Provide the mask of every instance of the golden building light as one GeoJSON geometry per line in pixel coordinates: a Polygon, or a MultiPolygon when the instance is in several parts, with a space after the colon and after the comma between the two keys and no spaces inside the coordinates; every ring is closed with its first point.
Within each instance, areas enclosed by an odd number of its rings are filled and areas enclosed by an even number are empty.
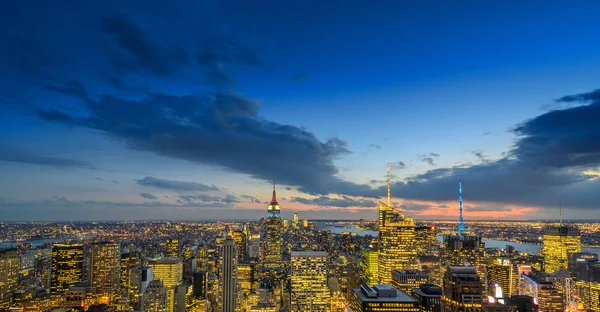
{"type": "Polygon", "coordinates": [[[98,242],[90,245],[90,285],[99,289],[100,292],[113,294],[117,293],[120,287],[121,268],[120,259],[120,247],[118,244],[111,242],[98,242]]]}
{"type": "Polygon", "coordinates": [[[327,284],[327,253],[324,251],[291,251],[291,312],[325,311],[329,308],[330,302],[330,293],[327,284]]]}
{"type": "Polygon", "coordinates": [[[551,273],[561,268],[568,268],[568,259],[571,254],[581,252],[581,237],[580,230],[575,226],[562,224],[558,226],[551,225],[544,228],[543,237],[543,246],[542,253],[544,257],[544,271],[547,273],[551,273]]]}
{"type": "Polygon", "coordinates": [[[183,270],[182,261],[180,258],[156,258],[148,260],[148,266],[152,268],[153,280],[161,280],[167,292],[167,303],[168,311],[170,312],[174,310],[175,299],[174,295],[176,286],[182,282],[182,274],[183,270]]]}
{"type": "Polygon", "coordinates": [[[379,211],[379,238],[378,275],[379,283],[384,284],[391,284],[392,280],[392,275],[391,271],[396,269],[401,270],[413,270],[418,268],[415,248],[414,244],[415,236],[415,224],[412,217],[405,217],[402,212],[392,207],[390,190],[391,186],[391,180],[389,164],[388,165],[388,200],[387,204],[380,202],[378,203],[379,211]]]}
{"type": "Polygon", "coordinates": [[[52,259],[51,282],[51,292],[64,292],[74,285],[82,281],[83,275],[83,244],[54,244],[52,248],[52,259]]]}

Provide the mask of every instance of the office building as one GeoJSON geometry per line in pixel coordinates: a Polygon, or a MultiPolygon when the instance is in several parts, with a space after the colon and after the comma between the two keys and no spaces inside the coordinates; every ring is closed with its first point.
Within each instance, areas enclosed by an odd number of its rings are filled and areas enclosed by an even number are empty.
{"type": "Polygon", "coordinates": [[[481,281],[485,281],[486,277],[486,261],[485,244],[480,236],[468,235],[444,235],[444,251],[442,255],[441,268],[443,271],[448,266],[465,266],[465,265],[474,267],[478,273],[481,281]]]}
{"type": "Polygon", "coordinates": [[[429,277],[426,273],[416,270],[392,270],[392,286],[403,291],[407,293],[411,293],[414,288],[418,288],[422,285],[431,283],[429,277]]]}
{"type": "Polygon", "coordinates": [[[378,233],[379,237],[378,278],[380,284],[391,284],[392,280],[392,270],[409,270],[418,268],[414,245],[415,235],[415,225],[412,217],[405,217],[403,213],[391,206],[391,201],[390,186],[391,182],[390,178],[389,165],[388,166],[388,199],[387,204],[380,202],[378,204],[379,216],[378,233]]]}
{"type": "Polygon", "coordinates": [[[232,237],[226,232],[225,235],[225,239],[222,243],[219,254],[219,293],[218,297],[220,305],[220,312],[235,312],[237,307],[238,293],[238,252],[236,244],[232,237]]]}
{"type": "Polygon", "coordinates": [[[254,289],[254,265],[250,263],[238,263],[238,272],[237,276],[238,278],[238,282],[240,285],[244,295],[249,295],[254,289]]]}
{"type": "Polygon", "coordinates": [[[52,260],[51,283],[51,292],[64,292],[74,285],[82,281],[83,277],[83,245],[79,244],[54,244],[52,248],[52,260]]]}
{"type": "Polygon", "coordinates": [[[539,312],[539,306],[535,303],[533,298],[529,296],[519,295],[510,296],[509,305],[511,309],[511,312],[539,312]]]}
{"type": "Polygon", "coordinates": [[[440,257],[436,256],[417,256],[418,265],[418,269],[424,273],[428,275],[431,283],[437,285],[441,285],[443,278],[443,273],[440,264],[440,257]]]}
{"type": "Polygon", "coordinates": [[[498,284],[501,288],[505,296],[509,297],[517,293],[513,290],[515,290],[515,285],[517,277],[517,272],[515,272],[515,268],[510,258],[500,257],[496,257],[488,260],[487,272],[488,294],[493,295],[494,288],[494,284],[498,284]]]}
{"type": "Polygon", "coordinates": [[[544,257],[544,271],[547,273],[551,273],[561,268],[568,268],[568,259],[571,254],[581,252],[581,236],[580,231],[576,226],[568,225],[561,225],[559,226],[551,225],[545,227],[543,233],[543,246],[542,253],[544,257]]]}
{"type": "Polygon", "coordinates": [[[292,222],[292,226],[294,229],[298,229],[299,227],[299,217],[298,212],[295,212],[293,218],[292,222]]]}
{"type": "Polygon", "coordinates": [[[418,256],[439,256],[439,244],[437,240],[437,228],[434,226],[419,226],[415,228],[415,251],[418,256]]]}
{"type": "Polygon", "coordinates": [[[549,312],[563,312],[564,310],[563,298],[561,293],[559,289],[557,289],[553,283],[548,281],[540,281],[539,286],[538,295],[539,293],[538,302],[540,311],[549,312]]]}
{"type": "Polygon", "coordinates": [[[328,284],[330,295],[330,303],[329,307],[328,312],[346,312],[346,308],[344,304],[344,298],[342,290],[339,284],[338,278],[334,277],[328,278],[328,284]]]}
{"type": "Polygon", "coordinates": [[[129,291],[131,284],[131,275],[133,269],[141,266],[141,257],[140,253],[136,252],[130,252],[121,254],[121,269],[120,276],[121,288],[125,290],[125,291],[129,291]]]}
{"type": "Polygon", "coordinates": [[[324,251],[291,251],[291,312],[318,311],[327,311],[330,303],[330,295],[327,284],[327,253],[324,251]]]}
{"type": "Polygon", "coordinates": [[[161,280],[167,292],[167,303],[168,311],[170,312],[174,311],[175,305],[175,287],[182,282],[182,274],[183,270],[182,265],[182,260],[179,258],[156,258],[148,260],[148,266],[152,268],[153,280],[161,280]]]}
{"type": "Polygon", "coordinates": [[[416,312],[421,311],[418,301],[404,292],[395,288],[390,285],[382,284],[373,285],[373,287],[364,284],[357,288],[353,289],[353,296],[350,303],[353,312],[416,312]]]}
{"type": "Polygon", "coordinates": [[[165,244],[166,246],[166,251],[165,256],[171,258],[175,258],[179,257],[180,248],[179,241],[178,239],[167,239],[165,244]]]}
{"type": "Polygon", "coordinates": [[[235,241],[238,252],[239,261],[241,262],[246,261],[247,257],[247,242],[245,233],[241,230],[235,230],[230,233],[230,234],[234,240],[235,241]]]}
{"type": "Polygon", "coordinates": [[[361,259],[361,279],[363,283],[370,285],[374,285],[378,283],[378,260],[379,252],[377,246],[370,246],[369,248],[363,249],[361,259]]]}
{"type": "Polygon", "coordinates": [[[116,294],[120,288],[121,282],[120,245],[110,242],[99,242],[90,244],[90,285],[99,289],[101,293],[116,294]]]}
{"type": "Polygon", "coordinates": [[[254,260],[258,260],[260,257],[260,251],[261,241],[260,243],[261,238],[259,233],[253,233],[251,234],[251,238],[249,241],[248,251],[248,255],[249,259],[254,260]]]}
{"type": "Polygon", "coordinates": [[[475,268],[471,266],[448,266],[445,271],[443,282],[443,294],[441,300],[441,312],[481,312],[483,308],[483,285],[479,275],[475,268]]]}
{"type": "Polygon", "coordinates": [[[597,260],[590,260],[581,262],[577,267],[577,280],[575,283],[575,291],[579,296],[585,308],[592,311],[600,311],[600,262],[597,260]]]}
{"type": "Polygon", "coordinates": [[[572,253],[569,257],[568,268],[570,273],[579,280],[583,277],[578,276],[580,267],[584,269],[587,265],[587,261],[598,261],[598,254],[593,252],[579,252],[577,253],[572,253]]]}
{"type": "Polygon", "coordinates": [[[36,259],[35,262],[35,277],[37,282],[39,283],[36,285],[48,290],[50,289],[51,277],[52,264],[52,260],[51,256],[43,256],[36,259]]]}
{"type": "Polygon", "coordinates": [[[154,280],[149,283],[144,292],[142,298],[142,305],[143,311],[148,312],[170,312],[173,310],[169,310],[168,295],[168,291],[161,280],[154,280]]]}
{"type": "Polygon", "coordinates": [[[18,253],[16,249],[8,249],[6,250],[0,250],[0,310],[4,309],[8,310],[10,308],[10,304],[13,293],[18,289],[18,278],[20,263],[18,253]]]}
{"type": "Polygon", "coordinates": [[[265,267],[272,268],[280,268],[281,264],[282,256],[282,223],[280,213],[280,207],[277,201],[275,187],[273,185],[273,192],[271,201],[268,207],[266,230],[266,244],[265,267]]]}
{"type": "Polygon", "coordinates": [[[431,284],[425,284],[417,288],[413,289],[411,295],[419,302],[419,306],[422,312],[441,312],[441,301],[442,291],[441,287],[431,284]]]}

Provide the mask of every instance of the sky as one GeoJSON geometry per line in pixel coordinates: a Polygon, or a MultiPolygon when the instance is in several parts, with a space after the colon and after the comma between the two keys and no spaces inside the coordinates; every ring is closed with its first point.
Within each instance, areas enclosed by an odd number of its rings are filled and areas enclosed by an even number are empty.
{"type": "Polygon", "coordinates": [[[466,219],[557,219],[561,202],[565,219],[597,219],[600,200],[600,46],[599,1],[377,1],[202,1],[4,1],[0,5],[0,216],[0,221],[203,219],[257,219],[265,216],[274,180],[284,219],[299,211],[301,219],[376,219],[376,202],[387,198],[387,166],[390,162],[392,200],[396,207],[416,219],[458,219],[458,181],[462,179],[466,219]]]}

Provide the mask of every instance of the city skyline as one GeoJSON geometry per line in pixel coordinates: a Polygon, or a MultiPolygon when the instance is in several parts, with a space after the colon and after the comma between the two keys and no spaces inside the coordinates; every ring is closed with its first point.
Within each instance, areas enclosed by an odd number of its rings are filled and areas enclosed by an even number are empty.
{"type": "Polygon", "coordinates": [[[302,219],[377,219],[379,201],[385,201],[387,191],[386,166],[391,163],[391,205],[416,220],[459,219],[459,184],[462,180],[465,220],[532,220],[558,219],[561,194],[564,220],[596,219],[600,193],[600,128],[596,125],[600,112],[598,44],[588,36],[600,30],[595,20],[600,4],[589,0],[571,4],[556,2],[527,2],[481,3],[476,1],[407,3],[387,1],[376,7],[358,1],[285,3],[266,1],[252,5],[230,1],[183,1],[174,6],[162,1],[94,4],[72,2],[16,1],[0,9],[0,34],[2,71],[0,89],[0,221],[169,220],[254,220],[265,217],[274,179],[282,218],[290,220],[296,211],[302,219]]]}

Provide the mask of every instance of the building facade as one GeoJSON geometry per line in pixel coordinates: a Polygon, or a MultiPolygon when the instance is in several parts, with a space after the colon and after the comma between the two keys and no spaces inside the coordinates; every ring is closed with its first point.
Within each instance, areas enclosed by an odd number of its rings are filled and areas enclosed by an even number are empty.
{"type": "Polygon", "coordinates": [[[581,236],[580,231],[577,227],[570,225],[562,225],[558,226],[553,225],[544,227],[543,236],[543,247],[542,251],[544,258],[544,271],[547,273],[551,273],[561,268],[568,268],[568,260],[570,255],[572,254],[581,252],[581,236]]]}
{"type": "Polygon", "coordinates": [[[443,294],[441,298],[441,312],[483,312],[483,285],[479,275],[475,268],[471,266],[448,266],[445,271],[443,283],[443,294]]]}
{"type": "Polygon", "coordinates": [[[52,248],[52,260],[51,283],[51,292],[65,292],[70,287],[82,281],[83,277],[83,245],[79,244],[54,244],[52,248]]]}
{"type": "Polygon", "coordinates": [[[327,253],[324,251],[291,251],[291,311],[295,312],[314,311],[328,311],[330,303],[330,293],[327,284],[327,253]]]}
{"type": "Polygon", "coordinates": [[[182,282],[182,271],[183,273],[182,260],[179,258],[156,258],[148,260],[148,265],[152,270],[152,274],[153,280],[161,280],[167,292],[167,307],[169,312],[174,311],[175,303],[175,287],[182,282]]]}
{"type": "Polygon", "coordinates": [[[271,268],[278,268],[281,266],[282,254],[282,223],[280,213],[280,207],[277,201],[275,187],[274,185],[273,190],[272,198],[268,208],[266,228],[266,240],[265,261],[265,266],[271,268]]]}
{"type": "Polygon", "coordinates": [[[236,244],[233,238],[226,233],[226,237],[221,246],[219,256],[220,254],[219,263],[219,296],[218,294],[220,309],[221,312],[235,312],[237,307],[238,293],[238,252],[236,244]]]}

